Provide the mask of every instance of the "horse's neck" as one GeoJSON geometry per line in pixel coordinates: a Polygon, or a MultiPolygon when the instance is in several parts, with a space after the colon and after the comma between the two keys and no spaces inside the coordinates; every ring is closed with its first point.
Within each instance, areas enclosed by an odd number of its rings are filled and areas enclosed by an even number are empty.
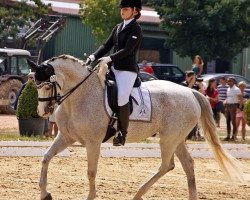
{"type": "Polygon", "coordinates": [[[84,79],[84,75],[85,76],[82,70],[80,68],[79,70],[74,68],[72,69],[71,69],[67,67],[60,67],[55,69],[56,71],[56,75],[60,86],[62,86],[61,91],[62,95],[63,94],[67,92],[84,79]]]}
{"type": "MultiPolygon", "coordinates": [[[[83,106],[84,108],[84,113],[86,109],[86,112],[91,111],[93,114],[95,108],[99,109],[101,108],[99,107],[104,105],[103,100],[103,95],[104,91],[97,75],[97,74],[94,73],[88,77],[68,98],[68,101],[65,101],[65,105],[66,107],[70,107],[70,110],[77,110],[79,106],[83,106]],[[97,105],[95,104],[99,104],[99,106],[97,105]]],[[[71,88],[67,87],[62,91],[63,95],[76,85],[82,81],[85,77],[84,77],[74,80],[74,83],[69,84],[71,88]]]]}

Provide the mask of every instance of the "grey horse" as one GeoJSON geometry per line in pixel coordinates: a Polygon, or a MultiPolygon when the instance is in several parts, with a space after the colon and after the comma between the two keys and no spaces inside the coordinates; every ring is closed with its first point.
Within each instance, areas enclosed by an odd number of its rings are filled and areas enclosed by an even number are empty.
{"type": "MultiPolygon", "coordinates": [[[[41,192],[40,199],[45,200],[52,199],[51,194],[47,190],[47,173],[50,160],[58,153],[77,141],[86,147],[88,164],[89,191],[87,200],[93,200],[96,196],[96,190],[95,181],[97,170],[98,160],[100,153],[101,144],[104,139],[109,119],[104,107],[104,91],[103,84],[105,70],[105,66],[99,66],[98,72],[91,73],[83,61],[67,55],[63,55],[58,57],[53,58],[38,66],[30,62],[31,67],[35,73],[37,84],[39,99],[38,111],[39,115],[45,118],[50,115],[56,98],[54,94],[56,90],[63,96],[67,97],[58,108],[56,111],[56,122],[59,128],[60,132],[55,139],[43,158],[40,180],[40,186],[41,192]]],[[[194,162],[187,149],[185,143],[185,139],[189,133],[198,122],[200,120],[206,140],[211,147],[215,157],[224,173],[232,180],[237,180],[241,179],[243,175],[238,166],[238,161],[223,150],[216,132],[216,127],[212,115],[212,111],[209,103],[205,96],[198,92],[171,82],[165,81],[157,80],[142,83],[147,87],[150,92],[152,101],[152,118],[151,122],[131,121],[128,129],[127,142],[136,142],[149,137],[155,133],[159,133],[161,154],[162,162],[157,172],[143,185],[139,189],[133,199],[136,200],[142,200],[142,196],[146,193],[155,182],[169,171],[174,169],[174,153],[178,157],[186,174],[187,178],[189,194],[189,200],[198,200],[197,193],[194,170],[194,162]]]]}

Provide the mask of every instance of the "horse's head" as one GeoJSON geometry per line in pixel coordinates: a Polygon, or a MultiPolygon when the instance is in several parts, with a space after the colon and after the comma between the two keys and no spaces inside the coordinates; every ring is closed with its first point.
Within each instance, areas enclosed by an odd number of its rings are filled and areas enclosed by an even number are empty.
{"type": "Polygon", "coordinates": [[[96,72],[103,87],[104,85],[105,76],[107,69],[107,65],[103,66],[97,64],[95,67],[90,69],[85,63],[71,56],[63,55],[58,57],[50,59],[50,60],[45,62],[38,66],[34,62],[30,61],[28,62],[33,72],[35,72],[35,81],[37,86],[38,94],[38,114],[46,119],[53,111],[54,105],[58,99],[56,94],[60,93],[63,96],[70,96],[66,94],[71,91],[80,83],[86,81],[93,71],[96,72]]]}
{"type": "Polygon", "coordinates": [[[33,62],[29,60],[28,63],[32,71],[35,72],[35,82],[37,87],[38,95],[38,115],[44,118],[48,118],[53,112],[54,111],[54,107],[57,97],[57,92],[58,88],[57,83],[55,79],[55,74],[53,66],[47,63],[46,62],[38,66],[33,62]]]}

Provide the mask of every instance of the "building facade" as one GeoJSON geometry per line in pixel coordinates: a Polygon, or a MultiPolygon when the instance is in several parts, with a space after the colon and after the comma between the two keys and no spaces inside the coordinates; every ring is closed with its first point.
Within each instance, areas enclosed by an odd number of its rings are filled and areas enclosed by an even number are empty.
{"type": "MultiPolygon", "coordinates": [[[[82,23],[78,14],[79,8],[78,1],[57,0],[60,4],[51,4],[54,11],[67,16],[67,20],[66,25],[58,35],[46,45],[44,53],[44,59],[63,54],[69,54],[84,60],[84,53],[89,54],[93,52],[96,48],[95,41],[90,28],[86,25],[82,23]]],[[[146,60],[150,62],[172,63],[180,67],[183,71],[190,70],[192,66],[192,58],[188,57],[182,58],[177,53],[165,46],[165,33],[159,28],[160,21],[159,17],[153,9],[148,7],[143,7],[142,15],[139,21],[143,30],[143,42],[138,57],[139,62],[146,60]]],[[[250,55],[249,49],[246,49],[230,62],[226,62],[219,60],[217,60],[207,64],[206,72],[210,73],[233,73],[242,75],[250,79],[250,55]]]]}

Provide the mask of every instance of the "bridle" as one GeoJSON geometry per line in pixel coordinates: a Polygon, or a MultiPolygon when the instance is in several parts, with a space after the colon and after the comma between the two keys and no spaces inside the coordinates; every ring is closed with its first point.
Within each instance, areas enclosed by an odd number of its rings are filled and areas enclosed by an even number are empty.
{"type": "MultiPolygon", "coordinates": [[[[42,97],[44,98],[38,97],[38,101],[41,102],[45,102],[49,101],[49,109],[54,109],[53,101],[59,105],[73,93],[77,88],[89,78],[98,67],[98,65],[95,66],[97,67],[91,68],[87,67],[87,68],[90,73],[80,82],[68,91],[68,92],[61,96],[58,96],[57,90],[57,86],[61,91],[61,87],[59,84],[56,80],[56,77],[54,73],[51,77],[50,75],[50,79],[46,80],[40,84],[38,85],[36,84],[37,89],[41,89],[43,87],[47,85],[48,86],[51,88],[51,96],[49,97],[42,97]]],[[[48,65],[51,67],[53,67],[51,64],[47,63],[45,64],[48,65]]]]}
{"type": "Polygon", "coordinates": [[[56,102],[58,98],[57,89],[57,85],[60,89],[61,88],[59,84],[56,82],[51,82],[45,81],[47,82],[44,82],[36,86],[38,90],[39,89],[40,89],[45,86],[49,86],[50,89],[51,87],[51,95],[48,97],[38,97],[38,101],[41,102],[49,102],[48,107],[45,108],[46,112],[48,112],[53,113],[54,109],[54,106],[53,101],[55,101],[56,102]]]}

